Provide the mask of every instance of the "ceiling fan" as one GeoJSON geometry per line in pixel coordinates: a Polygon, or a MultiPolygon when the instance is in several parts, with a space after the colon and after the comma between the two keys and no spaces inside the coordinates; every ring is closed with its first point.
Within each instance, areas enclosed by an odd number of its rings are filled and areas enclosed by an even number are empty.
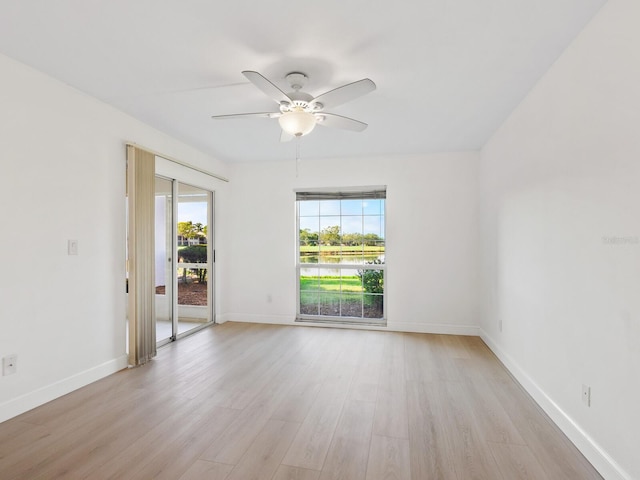
{"type": "Polygon", "coordinates": [[[292,91],[287,94],[258,72],[252,71],[241,72],[247,79],[279,105],[279,110],[274,112],[248,113],[212,116],[213,119],[222,119],[256,117],[273,119],[277,118],[282,129],[281,142],[289,141],[293,138],[306,135],[312,131],[317,124],[327,127],[337,128],[359,132],[367,129],[367,124],[354,119],[326,112],[324,108],[330,108],[345,103],[368,93],[376,89],[375,83],[367,78],[339,87],[314,97],[302,90],[308,78],[304,73],[294,72],[287,74],[285,78],[289,83],[292,91]]]}

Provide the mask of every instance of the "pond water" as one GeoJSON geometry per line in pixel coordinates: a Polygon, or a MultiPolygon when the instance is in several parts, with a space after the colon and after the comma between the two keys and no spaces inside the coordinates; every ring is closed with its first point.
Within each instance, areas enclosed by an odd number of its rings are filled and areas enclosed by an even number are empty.
{"type": "Polygon", "coordinates": [[[300,259],[300,264],[309,264],[309,268],[301,267],[300,272],[300,276],[340,276],[341,272],[343,276],[353,274],[353,276],[357,276],[357,269],[347,270],[343,268],[339,268],[338,265],[365,265],[368,263],[372,263],[376,260],[384,260],[384,254],[380,255],[376,254],[370,255],[345,255],[341,256],[335,255],[309,255],[301,254],[300,259]],[[336,268],[313,268],[311,264],[319,264],[317,263],[328,264],[336,264],[336,268]]]}
{"type": "Polygon", "coordinates": [[[368,262],[372,262],[377,259],[385,257],[382,255],[375,254],[371,255],[345,255],[341,256],[333,255],[306,255],[302,254],[300,257],[300,263],[311,264],[326,263],[335,264],[364,264],[368,262]]]}

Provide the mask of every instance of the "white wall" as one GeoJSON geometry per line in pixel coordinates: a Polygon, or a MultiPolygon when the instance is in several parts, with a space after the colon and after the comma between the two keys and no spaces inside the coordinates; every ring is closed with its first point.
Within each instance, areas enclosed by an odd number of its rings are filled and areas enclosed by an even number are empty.
{"type": "Polygon", "coordinates": [[[477,229],[477,153],[453,153],[436,155],[330,160],[301,160],[298,178],[294,161],[240,164],[233,167],[232,237],[229,309],[224,318],[239,321],[293,323],[296,311],[295,236],[295,188],[387,185],[386,215],[387,229],[386,280],[388,329],[420,331],[424,332],[477,333],[478,234],[477,229]]]}
{"type": "Polygon", "coordinates": [[[132,141],[233,179],[232,187],[216,183],[218,319],[291,323],[295,314],[294,188],[387,185],[387,308],[389,329],[460,333],[477,333],[479,303],[482,298],[482,335],[534,396],[607,478],[639,478],[640,384],[640,188],[640,4],[633,0],[611,0],[564,54],[481,152],[334,160],[302,160],[298,178],[294,161],[242,164],[228,167],[89,97],[0,55],[0,153],[3,268],[0,277],[0,356],[18,353],[18,375],[0,377],[0,421],[125,366],[124,225],[124,141],[132,141]],[[592,387],[592,407],[582,405],[579,389],[584,382],[592,387]],[[79,256],[67,256],[67,239],[79,240],[79,256]]]}
{"type": "Polygon", "coordinates": [[[585,29],[482,150],[480,176],[483,308],[482,323],[485,339],[606,478],[640,478],[640,235],[640,6],[636,0],[611,0],[585,29]],[[590,409],[581,402],[581,384],[591,385],[592,403],[590,409]]]}
{"type": "MultiPolygon", "coordinates": [[[[0,179],[0,206],[2,214],[0,294],[0,357],[18,354],[18,374],[0,377],[0,422],[10,417],[126,366],[125,347],[125,141],[132,141],[203,168],[225,175],[224,165],[102,103],[4,56],[0,56],[0,179]],[[67,256],[67,239],[77,239],[79,246],[79,256],[67,256]]],[[[222,185],[218,203],[225,202],[226,186],[222,185]]]]}

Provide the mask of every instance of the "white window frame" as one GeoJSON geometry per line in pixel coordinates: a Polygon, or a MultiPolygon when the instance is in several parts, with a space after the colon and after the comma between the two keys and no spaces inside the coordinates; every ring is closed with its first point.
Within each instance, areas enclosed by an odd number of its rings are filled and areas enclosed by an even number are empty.
{"type": "MultiPolygon", "coordinates": [[[[296,219],[296,322],[356,324],[386,326],[387,313],[387,297],[386,226],[386,186],[371,186],[369,187],[307,189],[296,190],[295,214],[296,219]],[[340,263],[338,267],[335,263],[314,263],[312,268],[324,269],[367,270],[379,270],[383,272],[384,288],[382,293],[383,313],[381,318],[372,318],[364,317],[364,305],[361,317],[326,315],[301,313],[300,308],[301,293],[300,284],[302,268],[309,268],[310,264],[300,262],[300,201],[309,200],[338,200],[343,199],[364,200],[368,198],[384,199],[384,207],[382,215],[384,220],[384,230],[382,234],[385,248],[383,264],[340,263]]],[[[340,212],[341,224],[342,224],[342,212],[340,212]]]]}

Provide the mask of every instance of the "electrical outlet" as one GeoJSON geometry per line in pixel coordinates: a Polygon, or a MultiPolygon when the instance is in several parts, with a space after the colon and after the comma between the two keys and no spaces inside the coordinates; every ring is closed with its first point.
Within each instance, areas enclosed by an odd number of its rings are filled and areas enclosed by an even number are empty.
{"type": "Polygon", "coordinates": [[[591,399],[591,390],[590,386],[583,384],[582,387],[582,400],[585,405],[589,407],[590,407],[591,399]]]}
{"type": "Polygon", "coordinates": [[[503,323],[501,318],[498,322],[498,326],[499,332],[502,332],[503,330],[503,323]]]}
{"type": "Polygon", "coordinates": [[[15,355],[10,355],[3,358],[3,376],[11,375],[17,373],[17,355],[13,354],[15,355]]]}

